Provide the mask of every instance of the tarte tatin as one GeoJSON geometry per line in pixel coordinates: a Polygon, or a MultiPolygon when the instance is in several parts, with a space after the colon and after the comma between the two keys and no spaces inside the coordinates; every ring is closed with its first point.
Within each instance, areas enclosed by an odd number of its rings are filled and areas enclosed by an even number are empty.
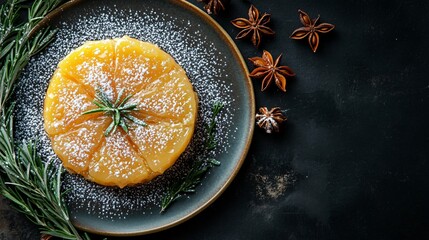
{"type": "Polygon", "coordinates": [[[87,42],[70,53],[60,62],[51,80],[46,94],[44,106],[44,127],[51,141],[53,149],[67,169],[101,185],[122,187],[148,182],[171,167],[183,152],[192,138],[197,117],[198,99],[184,70],[171,56],[153,44],[125,36],[121,38],[87,42]],[[126,128],[118,127],[106,134],[106,130],[112,125],[113,118],[104,112],[82,114],[100,107],[93,102],[101,91],[112,103],[123,101],[128,96],[127,104],[136,105],[134,109],[125,113],[147,124],[143,125],[124,118],[126,128]]]}

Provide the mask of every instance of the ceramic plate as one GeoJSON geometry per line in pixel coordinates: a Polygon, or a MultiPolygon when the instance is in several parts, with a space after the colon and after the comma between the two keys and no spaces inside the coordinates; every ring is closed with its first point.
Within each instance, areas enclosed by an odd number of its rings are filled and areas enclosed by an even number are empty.
{"type": "Polygon", "coordinates": [[[85,180],[77,175],[65,174],[63,187],[67,192],[65,200],[69,207],[72,220],[77,227],[86,231],[105,235],[126,236],[145,234],[162,230],[180,223],[194,216],[214,201],[225,189],[237,173],[245,158],[252,137],[254,124],[254,97],[246,66],[235,44],[223,29],[208,15],[186,1],[170,0],[132,0],[126,1],[96,0],[94,1],[72,1],[59,8],[47,17],[40,26],[49,26],[58,30],[55,40],[42,52],[31,60],[18,83],[16,94],[17,105],[15,113],[16,128],[15,137],[22,141],[38,138],[39,151],[44,159],[54,158],[59,162],[52,150],[48,139],[43,129],[43,106],[44,96],[50,79],[59,61],[71,51],[86,41],[120,37],[126,35],[156,44],[171,55],[184,68],[200,99],[198,122],[192,142],[176,164],[164,174],[147,184],[121,189],[100,186],[85,180]],[[195,159],[213,157],[220,161],[221,165],[210,170],[195,193],[179,199],[163,214],[158,213],[160,200],[170,186],[184,177],[195,159]],[[218,119],[217,139],[218,146],[214,152],[206,152],[201,148],[205,135],[205,126],[211,118],[211,107],[216,100],[223,102],[225,107],[218,119]]]}

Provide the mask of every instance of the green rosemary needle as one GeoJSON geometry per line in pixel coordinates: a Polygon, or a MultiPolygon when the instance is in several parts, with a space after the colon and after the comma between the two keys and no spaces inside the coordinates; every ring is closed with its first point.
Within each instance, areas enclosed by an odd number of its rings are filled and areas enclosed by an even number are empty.
{"type": "Polygon", "coordinates": [[[95,98],[93,102],[98,108],[83,112],[84,115],[98,113],[102,112],[106,115],[111,116],[112,120],[111,124],[106,129],[104,134],[107,136],[111,133],[115,132],[118,126],[122,128],[128,134],[128,128],[126,120],[128,120],[142,126],[148,126],[145,122],[131,115],[131,111],[136,111],[137,105],[135,104],[127,104],[132,95],[130,94],[123,98],[122,98],[125,91],[121,90],[117,97],[116,101],[112,102],[107,95],[100,88],[96,90],[96,94],[95,98]]]}

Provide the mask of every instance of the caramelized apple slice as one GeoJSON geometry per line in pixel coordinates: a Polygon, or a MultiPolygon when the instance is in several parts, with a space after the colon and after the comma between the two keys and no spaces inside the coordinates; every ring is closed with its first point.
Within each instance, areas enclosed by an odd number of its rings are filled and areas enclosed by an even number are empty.
{"type": "Polygon", "coordinates": [[[64,76],[61,70],[57,70],[52,78],[45,98],[44,109],[44,124],[46,132],[51,135],[55,135],[59,133],[64,133],[74,126],[93,118],[96,118],[102,114],[86,115],[82,115],[82,113],[96,107],[92,102],[94,97],[89,97],[83,85],[74,82],[64,76]]]}
{"type": "Polygon", "coordinates": [[[65,133],[56,135],[52,139],[52,145],[53,149],[62,160],[64,167],[76,173],[85,175],[87,174],[89,162],[93,154],[98,148],[100,144],[104,141],[104,137],[103,133],[110,123],[112,119],[105,118],[101,118],[96,120],[89,120],[82,123],[65,133]]]}
{"type": "Polygon", "coordinates": [[[118,186],[122,188],[128,185],[132,185],[146,181],[152,178],[152,172],[148,169],[144,160],[133,148],[132,144],[127,138],[126,134],[120,129],[119,129],[107,137],[106,137],[103,144],[100,148],[94,155],[89,166],[88,178],[100,184],[107,186],[118,186]]]}
{"type": "Polygon", "coordinates": [[[171,121],[181,123],[185,125],[193,125],[196,117],[197,103],[198,99],[185,73],[182,69],[174,69],[173,71],[160,77],[157,81],[165,83],[163,84],[159,84],[149,90],[143,89],[132,97],[137,106],[138,111],[134,114],[139,118],[144,119],[147,115],[165,119],[165,121],[169,122],[171,121]]]}
{"type": "Polygon", "coordinates": [[[115,43],[116,60],[115,79],[115,83],[117,91],[118,92],[122,90],[127,94],[133,94],[150,84],[156,82],[159,76],[169,72],[175,65],[177,65],[172,57],[154,45],[149,43],[136,40],[125,36],[124,38],[114,39],[115,43]]]}
{"type": "Polygon", "coordinates": [[[140,155],[145,159],[147,164],[152,171],[158,174],[162,174],[167,169],[172,166],[177,159],[187,146],[192,137],[193,127],[187,127],[182,124],[173,124],[163,122],[165,123],[152,124],[145,127],[137,126],[129,133],[129,135],[133,142],[138,146],[140,155]]]}
{"type": "Polygon", "coordinates": [[[110,98],[115,99],[116,95],[113,79],[114,79],[114,70],[116,66],[116,60],[114,48],[114,40],[103,40],[101,41],[89,41],[80,47],[74,50],[70,53],[59,63],[58,68],[62,70],[64,74],[75,81],[84,85],[87,89],[90,95],[94,97],[96,89],[100,89],[107,94],[110,98]]]}

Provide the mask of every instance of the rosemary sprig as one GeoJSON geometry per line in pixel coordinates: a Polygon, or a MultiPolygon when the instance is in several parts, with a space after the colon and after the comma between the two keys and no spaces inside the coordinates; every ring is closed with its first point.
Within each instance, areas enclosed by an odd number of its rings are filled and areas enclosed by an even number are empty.
{"type": "Polygon", "coordinates": [[[197,160],[192,167],[191,170],[182,182],[178,182],[169,189],[167,193],[162,199],[161,204],[161,208],[160,213],[164,212],[171,204],[173,202],[185,194],[191,193],[195,193],[195,189],[199,183],[201,183],[202,178],[207,171],[211,168],[215,166],[219,166],[220,162],[214,159],[208,159],[204,160],[197,160]]]}
{"type": "MultiPolygon", "coordinates": [[[[170,187],[167,192],[163,197],[161,201],[161,213],[165,212],[168,207],[176,200],[186,194],[195,192],[195,188],[200,184],[205,173],[209,171],[213,166],[218,166],[222,163],[212,158],[202,160],[200,159],[195,161],[190,171],[183,180],[182,182],[179,182],[170,187]]],[[[205,143],[205,147],[207,151],[214,150],[217,145],[215,138],[216,124],[216,118],[224,106],[221,102],[215,102],[212,108],[212,118],[210,122],[206,127],[207,131],[207,137],[205,143]]]]}
{"type": "Polygon", "coordinates": [[[216,102],[212,107],[212,118],[210,122],[207,126],[207,130],[208,136],[206,141],[205,144],[207,150],[213,150],[216,146],[217,145],[217,141],[215,140],[216,120],[217,115],[218,115],[224,106],[223,103],[219,102],[216,102]]]}
{"type": "Polygon", "coordinates": [[[12,201],[18,210],[22,212],[32,221],[40,227],[41,233],[65,239],[90,239],[86,234],[80,235],[70,221],[67,209],[62,200],[61,184],[62,168],[56,168],[52,162],[44,163],[37,154],[35,144],[30,142],[16,147],[13,136],[13,108],[14,104],[9,102],[14,89],[14,84],[20,73],[29,61],[30,57],[42,50],[53,38],[55,31],[47,29],[39,31],[35,34],[31,33],[32,29],[42,20],[45,15],[61,3],[61,0],[35,0],[28,10],[28,22],[19,25],[16,20],[20,10],[25,7],[26,0],[9,0],[0,7],[0,60],[1,64],[0,73],[0,191],[1,195],[12,201]]]}
{"type": "Polygon", "coordinates": [[[142,126],[148,126],[145,122],[135,117],[130,114],[131,112],[136,110],[137,106],[136,104],[127,104],[128,100],[133,96],[129,94],[124,98],[122,98],[125,91],[121,90],[117,97],[116,101],[112,102],[107,95],[100,88],[96,90],[96,94],[95,98],[93,102],[98,108],[83,112],[84,115],[89,114],[98,113],[102,112],[106,115],[111,116],[112,122],[105,131],[105,136],[108,136],[110,133],[115,132],[118,126],[122,128],[128,134],[128,128],[127,124],[125,120],[128,120],[142,126]]]}
{"type": "Polygon", "coordinates": [[[36,0],[28,10],[28,21],[21,25],[16,22],[20,9],[24,8],[25,0],[8,0],[0,9],[1,22],[0,31],[0,61],[2,64],[0,71],[0,110],[4,111],[6,102],[8,101],[13,90],[13,85],[19,74],[29,61],[30,57],[34,55],[44,48],[53,38],[55,30],[44,29],[34,34],[30,37],[32,29],[42,20],[45,15],[61,3],[61,0],[36,0]]]}
{"type": "Polygon", "coordinates": [[[52,161],[44,163],[37,154],[35,144],[30,142],[16,148],[14,142],[11,137],[13,124],[12,121],[12,108],[10,108],[5,116],[2,120],[2,124],[0,128],[0,170],[1,174],[0,183],[0,191],[3,196],[12,201],[17,209],[23,213],[34,223],[39,226],[41,233],[65,239],[90,239],[85,235],[81,237],[75,228],[70,222],[68,212],[62,200],[61,183],[61,177],[63,172],[62,167],[57,168],[52,161]]]}

